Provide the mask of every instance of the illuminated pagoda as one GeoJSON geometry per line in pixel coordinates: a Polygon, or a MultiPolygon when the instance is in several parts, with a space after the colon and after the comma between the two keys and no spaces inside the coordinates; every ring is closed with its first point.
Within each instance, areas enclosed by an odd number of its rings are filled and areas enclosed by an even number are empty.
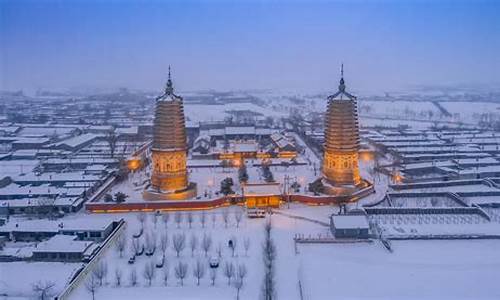
{"type": "Polygon", "coordinates": [[[160,96],[156,98],[156,104],[153,128],[153,139],[151,151],[152,159],[152,168],[151,183],[144,193],[144,198],[148,200],[170,200],[187,199],[196,196],[196,185],[188,182],[187,165],[187,143],[183,102],[183,98],[175,94],[174,91],[169,67],[168,79],[164,93],[160,96]]]}
{"type": "Polygon", "coordinates": [[[336,93],[328,97],[328,102],[327,111],[325,117],[325,133],[324,156],[322,171],[327,184],[334,186],[357,186],[362,182],[360,176],[358,162],[359,140],[359,129],[357,111],[357,101],[356,97],[347,92],[343,76],[343,66],[342,64],[340,84],[336,93]]]}

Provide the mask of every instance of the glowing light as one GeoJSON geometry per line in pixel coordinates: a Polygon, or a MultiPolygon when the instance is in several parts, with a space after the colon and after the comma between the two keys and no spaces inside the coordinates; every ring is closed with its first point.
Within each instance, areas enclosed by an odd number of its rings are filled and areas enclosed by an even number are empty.
{"type": "Polygon", "coordinates": [[[132,157],[127,160],[127,168],[131,171],[135,171],[141,167],[141,160],[138,158],[136,157],[132,157]]]}
{"type": "Polygon", "coordinates": [[[403,179],[403,177],[398,173],[394,175],[393,178],[394,182],[397,183],[401,183],[403,179]]]}
{"type": "Polygon", "coordinates": [[[368,162],[373,160],[373,156],[372,154],[367,152],[362,152],[364,153],[360,153],[360,157],[364,162],[368,162]]]}
{"type": "Polygon", "coordinates": [[[233,166],[237,167],[241,166],[241,160],[237,159],[234,159],[233,162],[233,166]]]}

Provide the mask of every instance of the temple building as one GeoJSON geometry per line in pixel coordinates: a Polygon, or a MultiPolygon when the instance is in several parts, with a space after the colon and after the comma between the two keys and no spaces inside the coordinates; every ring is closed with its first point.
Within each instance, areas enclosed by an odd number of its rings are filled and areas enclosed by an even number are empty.
{"type": "Polygon", "coordinates": [[[152,161],[152,168],[151,183],[144,193],[144,198],[148,200],[168,200],[187,199],[196,196],[196,186],[188,181],[187,166],[187,143],[184,110],[183,105],[183,98],[175,94],[169,68],[169,74],[168,79],[164,93],[156,99],[156,104],[153,128],[153,139],[151,151],[152,161]]]}
{"type": "Polygon", "coordinates": [[[325,117],[325,133],[324,156],[322,170],[327,183],[333,186],[358,186],[361,182],[358,163],[359,139],[359,129],[357,111],[357,101],[356,97],[347,92],[343,76],[343,67],[342,65],[340,84],[336,93],[328,97],[328,102],[327,111],[325,117]]]}

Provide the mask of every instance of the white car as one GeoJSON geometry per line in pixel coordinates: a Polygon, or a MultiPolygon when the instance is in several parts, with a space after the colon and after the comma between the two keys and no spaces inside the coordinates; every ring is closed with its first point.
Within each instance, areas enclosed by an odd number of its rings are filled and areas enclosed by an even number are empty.
{"type": "Polygon", "coordinates": [[[210,268],[218,268],[219,264],[219,259],[216,257],[211,257],[209,261],[209,264],[210,268]]]}

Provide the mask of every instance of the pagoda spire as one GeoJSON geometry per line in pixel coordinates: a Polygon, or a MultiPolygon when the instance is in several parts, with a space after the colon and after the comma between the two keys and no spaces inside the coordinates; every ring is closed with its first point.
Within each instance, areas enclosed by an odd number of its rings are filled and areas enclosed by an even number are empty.
{"type": "Polygon", "coordinates": [[[168,78],[165,90],[165,94],[170,95],[174,94],[173,93],[173,84],[171,78],[171,68],[169,64],[168,71],[168,78]]]}
{"type": "Polygon", "coordinates": [[[343,76],[344,76],[344,72],[343,63],[341,65],[341,77],[339,87],[339,91],[345,92],[345,82],[343,76]]]}

